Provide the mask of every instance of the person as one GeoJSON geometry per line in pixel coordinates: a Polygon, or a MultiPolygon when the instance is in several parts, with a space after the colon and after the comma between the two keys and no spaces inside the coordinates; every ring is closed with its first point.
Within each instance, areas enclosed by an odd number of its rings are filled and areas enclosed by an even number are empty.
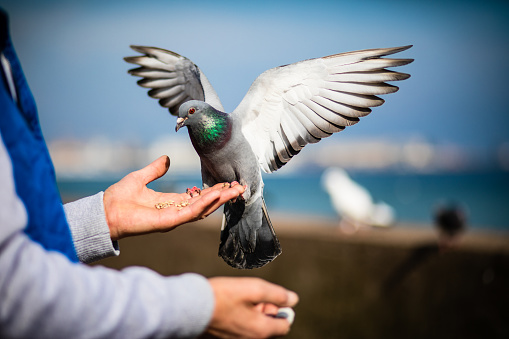
{"type": "Polygon", "coordinates": [[[287,320],[274,317],[279,307],[293,307],[298,301],[298,294],[259,278],[204,277],[193,273],[164,277],[146,268],[132,267],[117,271],[99,266],[92,267],[84,264],[109,256],[119,255],[118,239],[153,232],[165,232],[185,223],[205,217],[227,201],[239,197],[244,188],[236,183],[218,184],[199,193],[163,193],[150,190],[146,185],[166,173],[170,165],[169,158],[164,155],[143,169],[131,173],[104,191],[62,206],[56,186],[54,170],[40,128],[34,102],[26,82],[9,36],[7,14],[0,8],[0,186],[0,338],[138,338],[195,337],[204,333],[221,337],[261,337],[280,336],[288,333],[290,324],[287,320]],[[173,205],[163,209],[155,209],[155,204],[170,200],[187,202],[179,207],[173,205]]]}

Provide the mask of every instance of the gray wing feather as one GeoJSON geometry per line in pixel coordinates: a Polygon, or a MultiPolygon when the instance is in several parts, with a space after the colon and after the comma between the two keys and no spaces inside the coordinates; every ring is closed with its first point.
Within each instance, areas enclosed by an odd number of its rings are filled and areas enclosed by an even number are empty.
{"type": "Polygon", "coordinates": [[[143,77],[137,83],[142,87],[151,89],[148,92],[149,96],[159,100],[160,105],[169,109],[170,113],[174,115],[178,115],[178,108],[185,102],[191,100],[198,100],[205,101],[218,110],[224,110],[220,101],[216,93],[208,80],[200,69],[190,60],[176,53],[156,47],[136,46],[131,46],[132,49],[144,55],[123,58],[128,62],[139,65],[141,67],[129,70],[130,75],[143,77]]]}

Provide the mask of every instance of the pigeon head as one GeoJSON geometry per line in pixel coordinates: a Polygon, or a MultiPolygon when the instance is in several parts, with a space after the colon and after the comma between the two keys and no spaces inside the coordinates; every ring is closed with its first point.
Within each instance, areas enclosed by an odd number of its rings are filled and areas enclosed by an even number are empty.
{"type": "Polygon", "coordinates": [[[208,111],[213,110],[211,106],[204,102],[196,100],[192,100],[186,102],[180,106],[179,111],[179,116],[177,120],[177,124],[175,130],[178,131],[181,127],[186,126],[191,126],[197,123],[202,120],[202,116],[207,114],[208,111]]]}
{"type": "Polygon", "coordinates": [[[228,141],[231,135],[231,124],[228,114],[217,110],[203,101],[192,100],[186,102],[179,107],[179,116],[175,130],[177,131],[184,126],[188,127],[189,134],[194,145],[200,149],[222,147],[226,141],[228,141]]]}

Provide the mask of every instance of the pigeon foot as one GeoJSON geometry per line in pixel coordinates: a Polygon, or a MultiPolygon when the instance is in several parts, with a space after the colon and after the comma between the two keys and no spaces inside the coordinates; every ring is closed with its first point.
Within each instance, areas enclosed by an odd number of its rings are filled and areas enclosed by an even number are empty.
{"type": "Polygon", "coordinates": [[[201,189],[195,186],[191,187],[193,188],[188,188],[186,189],[186,193],[190,195],[192,197],[199,196],[201,193],[201,189]]]}

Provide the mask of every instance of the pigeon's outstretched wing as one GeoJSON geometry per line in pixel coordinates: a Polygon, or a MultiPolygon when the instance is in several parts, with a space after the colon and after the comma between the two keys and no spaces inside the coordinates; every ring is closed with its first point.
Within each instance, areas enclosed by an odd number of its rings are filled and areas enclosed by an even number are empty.
{"type": "Polygon", "coordinates": [[[370,107],[381,106],[385,101],[375,95],[394,93],[399,88],[384,82],[408,79],[408,74],[386,70],[385,68],[405,65],[411,63],[414,59],[394,59],[381,57],[406,50],[412,46],[394,48],[374,49],[338,54],[304,61],[271,69],[263,73],[254,81],[245,97],[233,113],[236,119],[242,119],[242,131],[258,158],[260,165],[265,172],[272,172],[282,167],[308,143],[313,143],[358,122],[360,117],[365,116],[371,112],[370,107]]]}
{"type": "Polygon", "coordinates": [[[131,46],[132,49],[144,55],[123,58],[125,61],[142,66],[128,71],[131,75],[143,77],[138,83],[141,87],[150,88],[152,89],[147,93],[152,97],[159,100],[160,105],[169,109],[171,115],[178,115],[178,111],[181,104],[190,100],[200,100],[206,102],[216,109],[223,111],[223,107],[217,94],[208,80],[200,69],[190,60],[176,53],[156,47],[135,46],[131,46]]]}

